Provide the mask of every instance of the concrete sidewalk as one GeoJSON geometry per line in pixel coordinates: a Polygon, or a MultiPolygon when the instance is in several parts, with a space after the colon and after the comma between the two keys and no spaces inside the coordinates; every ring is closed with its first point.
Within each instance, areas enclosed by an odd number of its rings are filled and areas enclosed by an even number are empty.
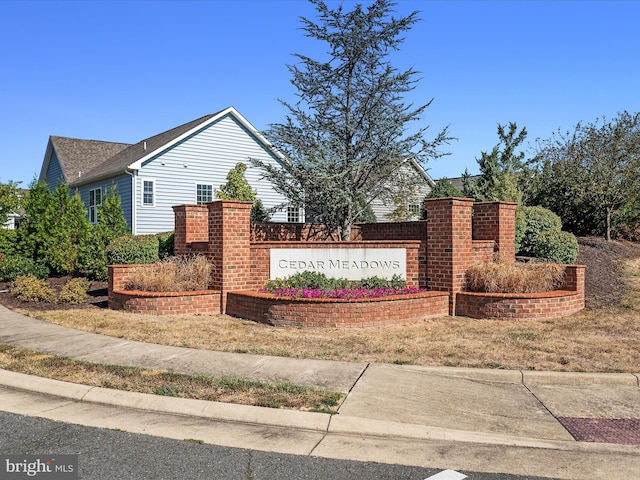
{"type": "Polygon", "coordinates": [[[283,381],[316,386],[347,394],[338,415],[281,410],[148,395],[73,384],[0,371],[0,410],[81,424],[183,439],[196,439],[221,445],[279,452],[472,471],[484,471],[572,479],[635,478],[640,470],[640,374],[586,374],[424,367],[309,360],[204,351],[142,343],[83,332],[28,318],[0,306],[0,342],[99,363],[156,368],[179,372],[238,376],[266,381],[283,381]],[[584,435],[590,442],[576,441],[565,425],[579,438],[584,435]]]}

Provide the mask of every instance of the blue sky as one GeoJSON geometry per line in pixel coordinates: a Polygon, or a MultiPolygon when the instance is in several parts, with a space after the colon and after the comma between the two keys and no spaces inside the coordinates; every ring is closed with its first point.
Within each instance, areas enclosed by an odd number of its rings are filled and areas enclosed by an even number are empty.
{"type": "MultiPolygon", "coordinates": [[[[284,120],[286,112],[277,99],[294,100],[294,92],[286,66],[294,61],[293,52],[321,58],[325,45],[302,36],[299,16],[314,17],[314,8],[304,0],[206,0],[197,1],[58,1],[0,1],[0,182],[21,181],[25,187],[39,172],[49,135],[132,143],[232,105],[259,130],[284,120]]],[[[489,151],[497,142],[496,125],[513,121],[529,130],[528,146],[537,138],[547,138],[560,127],[570,129],[579,121],[593,121],[602,116],[613,117],[620,111],[640,112],[640,1],[437,1],[401,0],[395,8],[400,15],[419,9],[421,19],[408,34],[401,50],[391,60],[399,68],[415,67],[423,79],[406,99],[420,105],[434,98],[422,121],[434,135],[447,124],[458,141],[444,148],[452,154],[427,164],[433,178],[460,176],[466,167],[475,174],[480,151],[489,151]]],[[[357,2],[348,0],[343,3],[347,9],[357,2]]]]}

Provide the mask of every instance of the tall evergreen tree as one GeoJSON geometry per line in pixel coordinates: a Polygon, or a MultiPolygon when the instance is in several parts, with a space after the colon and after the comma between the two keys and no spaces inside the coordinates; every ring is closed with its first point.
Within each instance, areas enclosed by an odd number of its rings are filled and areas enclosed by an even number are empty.
{"type": "Polygon", "coordinates": [[[47,233],[46,246],[44,252],[44,263],[52,270],[60,274],[75,273],[79,271],[80,263],[80,254],[89,237],[91,226],[87,218],[87,211],[77,191],[72,197],[66,183],[61,183],[55,190],[44,212],[47,233]]]}
{"type": "Polygon", "coordinates": [[[409,123],[420,120],[431,100],[417,107],[403,102],[403,96],[415,88],[417,72],[413,69],[398,71],[387,58],[403,43],[403,35],[418,21],[417,12],[398,18],[392,16],[394,3],[388,0],[376,0],[367,8],[357,3],[352,11],[345,11],[343,4],[331,10],[323,0],[310,0],[317,10],[317,22],[305,18],[301,19],[306,36],[324,42],[327,47],[327,58],[313,59],[303,54],[295,54],[298,64],[288,66],[298,97],[296,102],[281,101],[290,112],[284,123],[271,125],[265,136],[287,157],[282,169],[257,160],[251,161],[261,168],[276,190],[283,194],[293,206],[304,207],[314,220],[337,232],[341,240],[349,240],[352,223],[373,199],[384,196],[393,197],[395,188],[400,182],[401,168],[410,157],[423,164],[428,160],[441,155],[437,148],[449,140],[446,128],[430,141],[425,139],[426,126],[420,127],[413,133],[409,133],[409,123]]]}
{"type": "Polygon", "coordinates": [[[92,229],[89,235],[89,240],[81,250],[80,255],[80,268],[82,272],[92,279],[104,281],[107,279],[107,266],[106,249],[110,242],[116,238],[129,233],[123,211],[121,199],[117,192],[116,186],[112,185],[108,193],[103,199],[102,205],[98,207],[98,222],[92,229]]]}
{"type": "Polygon", "coordinates": [[[223,200],[236,200],[249,201],[253,202],[252,208],[250,214],[251,221],[256,222],[265,222],[269,221],[270,217],[261,200],[257,197],[257,193],[252,189],[245,176],[247,166],[243,163],[239,161],[234,168],[229,171],[226,178],[227,182],[221,185],[219,189],[215,191],[216,197],[223,200]]]}
{"type": "Polygon", "coordinates": [[[522,199],[522,192],[519,183],[523,167],[523,162],[525,154],[522,150],[516,154],[516,149],[520,146],[527,136],[527,131],[524,127],[519,131],[516,123],[510,122],[506,131],[505,126],[498,124],[498,131],[499,142],[490,153],[481,152],[481,157],[478,161],[481,173],[476,182],[470,182],[468,171],[463,176],[464,195],[474,198],[479,201],[505,201],[521,203],[522,199]]]}
{"type": "Polygon", "coordinates": [[[31,183],[23,204],[24,210],[24,217],[17,234],[17,246],[19,253],[40,263],[44,262],[45,252],[47,245],[48,235],[48,226],[45,220],[45,213],[48,206],[51,201],[52,195],[45,182],[38,183],[35,178],[31,183]]]}

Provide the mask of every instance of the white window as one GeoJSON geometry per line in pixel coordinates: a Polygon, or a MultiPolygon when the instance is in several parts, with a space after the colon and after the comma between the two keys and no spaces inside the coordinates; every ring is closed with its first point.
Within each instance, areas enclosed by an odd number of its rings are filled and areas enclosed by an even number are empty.
{"type": "Polygon", "coordinates": [[[100,188],[89,190],[89,207],[88,211],[90,223],[95,224],[98,222],[98,207],[102,205],[102,189],[100,188]]]}
{"type": "Polygon", "coordinates": [[[409,218],[414,219],[420,216],[420,205],[418,204],[409,204],[408,207],[409,218]]]}
{"type": "Polygon", "coordinates": [[[196,204],[204,204],[213,201],[213,189],[211,184],[197,184],[196,189],[196,204]]]}
{"type": "Polygon", "coordinates": [[[152,180],[144,180],[143,183],[143,203],[142,201],[143,206],[155,206],[155,182],[152,180]]]}
{"type": "Polygon", "coordinates": [[[287,206],[287,222],[292,223],[300,223],[301,221],[300,208],[296,207],[289,206],[288,208],[287,206]]]}

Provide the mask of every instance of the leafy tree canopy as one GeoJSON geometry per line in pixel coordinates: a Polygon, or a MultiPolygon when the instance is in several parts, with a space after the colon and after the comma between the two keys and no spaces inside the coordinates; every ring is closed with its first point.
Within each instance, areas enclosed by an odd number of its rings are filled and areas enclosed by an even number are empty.
{"type": "MultiPolygon", "coordinates": [[[[592,123],[579,123],[572,132],[559,132],[548,139],[539,142],[537,154],[532,162],[535,172],[532,183],[532,201],[552,210],[562,218],[566,228],[576,234],[602,235],[609,240],[611,236],[612,222],[619,212],[637,208],[640,198],[640,189],[638,185],[638,174],[640,170],[640,113],[631,114],[625,111],[610,120],[602,118],[592,123]]],[[[638,216],[630,215],[631,221],[638,221],[638,216]]]]}
{"type": "Polygon", "coordinates": [[[459,197],[464,197],[463,193],[455,187],[451,181],[447,178],[443,178],[436,181],[434,188],[430,191],[426,198],[436,198],[459,197]]]}
{"type": "Polygon", "coordinates": [[[7,222],[9,218],[9,214],[17,211],[21,205],[21,195],[19,187],[20,182],[9,181],[5,184],[0,182],[0,225],[1,225],[7,222]]]}
{"type": "Polygon", "coordinates": [[[289,113],[284,122],[272,125],[265,135],[284,156],[281,169],[258,160],[251,161],[262,169],[265,177],[295,206],[304,206],[314,220],[322,224],[330,231],[337,231],[341,240],[349,240],[351,226],[359,215],[373,199],[387,195],[392,197],[399,182],[400,168],[411,158],[423,165],[428,159],[441,156],[438,147],[449,140],[446,128],[430,141],[425,139],[426,126],[419,127],[410,133],[409,124],[420,119],[431,101],[416,107],[403,101],[403,96],[415,88],[418,74],[413,68],[401,72],[390,63],[389,57],[403,43],[403,36],[418,20],[416,11],[405,17],[393,17],[393,1],[376,0],[367,8],[357,3],[351,11],[345,11],[343,4],[332,10],[323,0],[311,0],[317,11],[316,22],[302,17],[302,29],[308,37],[326,43],[326,58],[314,59],[302,54],[294,54],[299,63],[288,66],[297,94],[296,102],[281,101],[289,113]]]}

